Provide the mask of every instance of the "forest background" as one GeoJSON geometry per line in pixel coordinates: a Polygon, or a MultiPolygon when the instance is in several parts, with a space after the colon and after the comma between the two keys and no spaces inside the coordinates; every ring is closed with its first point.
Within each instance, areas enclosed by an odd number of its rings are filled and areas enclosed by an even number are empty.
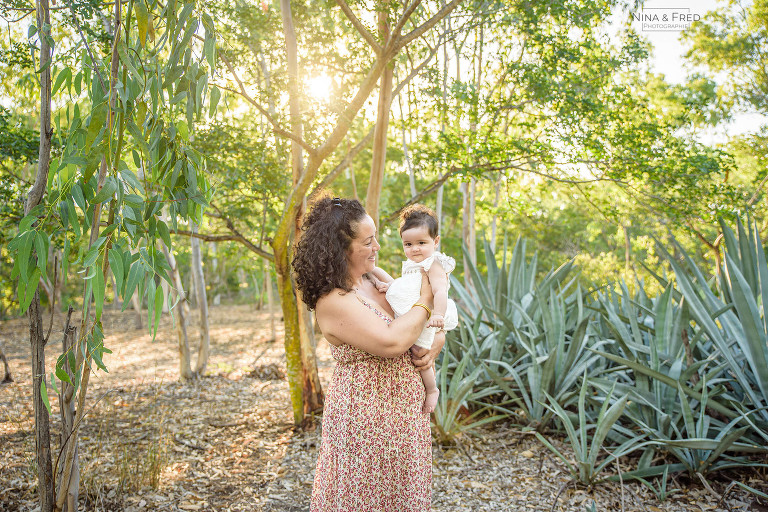
{"type": "Polygon", "coordinates": [[[702,135],[746,112],[765,115],[768,5],[763,1],[725,3],[681,33],[691,71],[685,83],[669,84],[648,65],[651,48],[630,19],[643,3],[599,0],[547,2],[1,2],[0,13],[6,22],[0,39],[0,316],[11,317],[28,310],[42,340],[41,308],[73,306],[82,312],[76,346],[85,339],[82,352],[71,348],[56,366],[66,373],[67,354],[78,353],[67,378],[56,372],[84,400],[91,359],[101,368],[106,349],[100,319],[105,302],[145,308],[152,326],[169,308],[179,316],[180,375],[185,380],[204,373],[209,350],[204,326],[197,364],[192,365],[184,310],[188,302],[204,308],[208,301],[269,301],[274,281],[286,324],[286,356],[296,423],[323,403],[313,359],[311,316],[297,302],[288,273],[292,243],[306,202],[324,191],[361,199],[380,227],[380,266],[396,273],[401,257],[396,213],[410,202],[426,203],[440,214],[443,250],[460,261],[456,273],[471,290],[471,267],[485,273],[490,261],[502,261],[519,236],[537,251],[539,276],[573,259],[584,287],[599,288],[622,281],[652,293],[665,289],[657,278],[670,270],[658,247],[690,255],[695,263],[717,275],[726,238],[719,218],[731,224],[747,215],[761,237],[768,228],[763,189],[768,180],[765,126],[710,144],[702,135]],[[619,11],[627,21],[618,28],[614,22],[619,11]]]}

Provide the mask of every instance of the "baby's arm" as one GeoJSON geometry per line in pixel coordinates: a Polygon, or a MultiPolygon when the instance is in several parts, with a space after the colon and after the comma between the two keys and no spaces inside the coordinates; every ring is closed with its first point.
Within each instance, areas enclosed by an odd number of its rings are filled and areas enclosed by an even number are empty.
{"type": "Polygon", "coordinates": [[[428,275],[434,296],[434,307],[432,316],[429,321],[428,326],[442,329],[444,326],[444,316],[446,312],[448,296],[447,294],[448,284],[448,278],[447,274],[439,261],[435,260],[431,266],[428,275]]]}
{"type": "Polygon", "coordinates": [[[375,267],[371,274],[373,275],[374,279],[374,283],[378,291],[382,293],[386,292],[389,287],[390,283],[394,280],[389,274],[379,267],[375,267]]]}

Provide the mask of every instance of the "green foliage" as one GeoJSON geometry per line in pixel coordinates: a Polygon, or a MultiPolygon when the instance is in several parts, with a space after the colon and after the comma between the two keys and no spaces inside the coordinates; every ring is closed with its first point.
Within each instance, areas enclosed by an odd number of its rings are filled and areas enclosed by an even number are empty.
{"type": "Polygon", "coordinates": [[[604,480],[600,473],[614,460],[639,448],[642,444],[645,436],[633,436],[616,448],[607,458],[599,458],[604,448],[604,442],[622,414],[628,400],[628,394],[612,402],[613,388],[605,397],[601,406],[594,419],[588,418],[586,399],[588,380],[585,372],[580,388],[578,400],[578,429],[574,428],[570,415],[557,402],[553,397],[547,396],[549,403],[548,407],[554,412],[564,427],[576,461],[576,467],[540,433],[536,431],[536,436],[544,445],[564,462],[572,478],[589,488],[604,480]]]}
{"type": "Polygon", "coordinates": [[[541,430],[545,429],[551,417],[544,404],[548,393],[564,406],[576,398],[572,388],[579,376],[587,369],[595,370],[598,357],[586,350],[590,315],[584,304],[585,293],[570,273],[573,267],[571,261],[549,272],[543,278],[537,279],[537,255],[532,256],[529,264],[526,258],[524,241],[518,239],[508,262],[505,242],[501,264],[497,263],[489,245],[485,247],[487,275],[483,278],[473,263],[468,262],[472,286],[465,286],[453,279],[454,288],[464,307],[461,317],[480,326],[477,332],[484,337],[482,349],[474,351],[474,357],[485,362],[483,375],[488,383],[496,386],[515,407],[514,411],[524,423],[541,430]]]}
{"type": "MultiPolygon", "coordinates": [[[[78,284],[82,284],[82,326],[71,349],[58,357],[49,385],[44,382],[40,391],[49,410],[47,388],[57,390],[56,379],[60,379],[82,396],[86,393],[85,378],[95,368],[107,371],[105,356],[111,352],[104,344],[105,336],[101,319],[109,295],[127,304],[135,293],[148,304],[151,329],[156,336],[165,297],[159,280],[170,282],[169,267],[157,244],[161,241],[170,246],[170,231],[181,221],[199,222],[213,192],[205,173],[205,159],[190,143],[197,124],[207,110],[208,84],[213,58],[197,60],[193,37],[201,25],[213,26],[208,14],[197,11],[195,2],[132,2],[119,6],[122,10],[119,38],[101,23],[88,23],[94,19],[112,19],[102,3],[90,1],[71,2],[65,16],[79,36],[52,42],[60,53],[53,70],[53,98],[67,96],[70,103],[55,116],[54,147],[43,201],[17,222],[18,230],[6,247],[13,259],[11,278],[15,280],[20,312],[27,311],[41,281],[58,272],[48,255],[60,253],[61,270],[65,278],[71,268],[79,275],[78,284]],[[115,50],[117,73],[112,78],[110,51],[115,50]],[[107,285],[114,278],[114,289],[107,285]]],[[[2,130],[0,164],[19,167],[36,158],[37,134],[12,123],[4,110],[0,120],[10,130],[2,130]]],[[[61,37],[57,31],[29,29],[30,37],[61,37]]],[[[215,31],[207,30],[204,44],[215,45],[215,31]]]]}
{"type": "Polygon", "coordinates": [[[468,344],[468,338],[473,336],[462,325],[460,333],[462,339],[461,343],[451,338],[447,340],[437,377],[440,393],[433,419],[438,441],[442,444],[455,442],[461,435],[483,425],[503,419],[506,416],[499,414],[486,414],[494,410],[494,405],[481,404],[483,399],[495,393],[493,388],[478,386],[478,380],[483,369],[480,365],[474,365],[474,359],[464,350],[468,344]],[[475,411],[470,411],[469,407],[475,407],[475,411]]]}
{"type": "MultiPolygon", "coordinates": [[[[707,279],[680,246],[675,247],[676,258],[661,245],[657,248],[674,273],[673,279],[659,276],[663,291],[649,296],[640,282],[633,293],[622,281],[618,286],[584,293],[564,269],[571,269],[569,263],[538,281],[525,259],[523,242],[517,242],[509,265],[505,245],[499,266],[494,258],[487,258],[487,276],[471,266],[473,289],[455,282],[462,313],[461,341],[446,345],[450,362],[457,343],[467,361],[454,381],[471,374],[480,384],[475,389],[485,391],[484,398],[468,401],[467,414],[494,411],[537,431],[536,436],[565,463],[573,479],[587,487],[618,476],[605,473],[614,459],[639,450],[636,468],[621,474],[623,480],[638,479],[662,500],[677,490],[666,487],[670,474],[683,471],[704,477],[725,469],[759,465],[754,456],[767,454],[766,395],[760,378],[768,369],[768,331],[760,303],[764,304],[768,267],[756,227],[745,228],[737,219],[736,233],[723,221],[724,263],[715,281],[707,279]],[[562,428],[575,455],[575,465],[547,439],[544,428],[553,417],[562,428]]],[[[446,383],[457,366],[449,363],[440,373],[446,383]]]]}

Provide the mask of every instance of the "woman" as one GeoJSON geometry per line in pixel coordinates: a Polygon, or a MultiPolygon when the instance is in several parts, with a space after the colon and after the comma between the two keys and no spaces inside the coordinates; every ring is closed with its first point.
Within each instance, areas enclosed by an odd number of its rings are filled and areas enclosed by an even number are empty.
{"type": "Polygon", "coordinates": [[[374,269],[378,246],[375,223],[357,200],[323,198],[314,204],[304,221],[304,231],[293,261],[297,286],[310,309],[315,309],[318,323],[337,363],[326,397],[322,426],[322,442],[313,486],[311,511],[424,512],[431,508],[431,444],[428,415],[420,413],[425,391],[417,370],[430,367],[442,347],[443,339],[437,341],[431,350],[412,360],[409,351],[431,314],[432,293],[425,273],[422,279],[421,300],[411,311],[395,320],[385,298],[365,276],[374,269]]]}

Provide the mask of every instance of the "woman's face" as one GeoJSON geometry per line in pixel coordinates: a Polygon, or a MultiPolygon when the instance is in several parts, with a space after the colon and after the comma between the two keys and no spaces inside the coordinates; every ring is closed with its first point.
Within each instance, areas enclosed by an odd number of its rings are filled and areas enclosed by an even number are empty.
{"type": "Polygon", "coordinates": [[[371,217],[367,215],[355,225],[356,236],[352,241],[348,250],[347,258],[349,274],[352,279],[357,279],[365,273],[373,271],[376,260],[376,253],[381,249],[376,239],[376,227],[371,217]]]}

